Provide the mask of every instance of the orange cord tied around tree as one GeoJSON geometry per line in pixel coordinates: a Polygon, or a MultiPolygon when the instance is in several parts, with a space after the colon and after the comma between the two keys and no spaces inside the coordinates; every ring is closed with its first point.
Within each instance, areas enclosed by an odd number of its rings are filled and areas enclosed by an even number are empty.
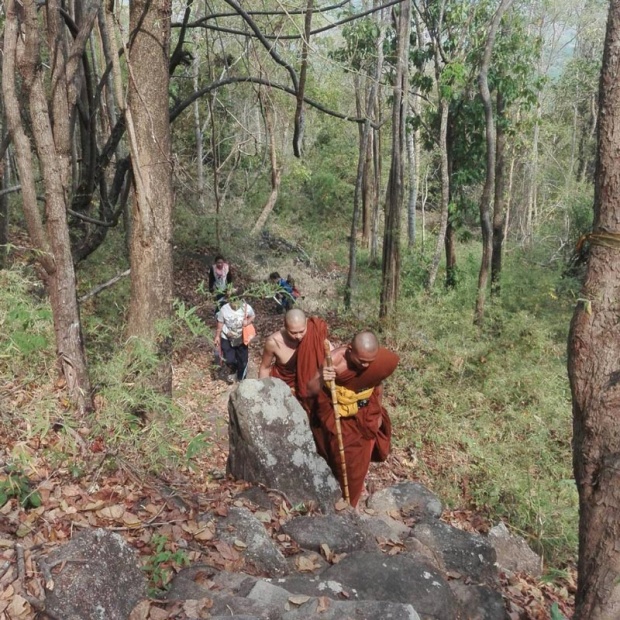
{"type": "Polygon", "coordinates": [[[592,245],[596,245],[604,247],[620,249],[620,234],[612,232],[602,231],[600,232],[592,232],[581,236],[577,243],[576,250],[577,252],[581,252],[583,246],[586,242],[592,245]]]}
{"type": "MultiPolygon", "coordinates": [[[[347,474],[344,448],[341,425],[340,418],[339,407],[337,397],[335,380],[328,381],[331,394],[335,420],[335,424],[340,460],[342,473],[343,493],[345,501],[350,505],[350,499],[347,474]]],[[[333,367],[329,340],[324,340],[325,354],[325,363],[327,367],[333,367]]]]}

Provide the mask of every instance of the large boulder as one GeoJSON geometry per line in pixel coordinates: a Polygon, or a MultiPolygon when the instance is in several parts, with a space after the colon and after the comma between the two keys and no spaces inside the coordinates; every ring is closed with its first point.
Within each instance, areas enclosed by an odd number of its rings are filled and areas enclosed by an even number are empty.
{"type": "Polygon", "coordinates": [[[124,540],[119,534],[101,529],[82,531],[68,543],[53,550],[44,562],[52,568],[53,580],[53,589],[46,592],[45,604],[47,613],[52,617],[67,620],[126,620],[134,607],[146,594],[146,580],[140,567],[137,554],[124,540]],[[58,573],[54,567],[59,567],[58,573]]]}
{"type": "Polygon", "coordinates": [[[259,380],[246,379],[232,392],[229,402],[229,455],[227,469],[235,478],[262,484],[269,488],[274,488],[284,493],[292,503],[316,502],[323,511],[332,512],[334,504],[341,496],[340,488],[326,462],[318,455],[305,411],[292,395],[287,385],[280,380],[271,378],[259,380]]]}

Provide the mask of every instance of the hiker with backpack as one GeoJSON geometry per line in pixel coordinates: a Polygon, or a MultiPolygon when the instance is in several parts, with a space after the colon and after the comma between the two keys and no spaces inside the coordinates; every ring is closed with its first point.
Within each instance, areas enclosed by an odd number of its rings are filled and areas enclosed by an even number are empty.
{"type": "Polygon", "coordinates": [[[284,313],[293,307],[296,301],[300,297],[300,293],[295,284],[295,282],[289,274],[286,279],[282,278],[276,270],[269,275],[269,282],[277,287],[274,298],[278,305],[277,309],[278,313],[284,313]]]}

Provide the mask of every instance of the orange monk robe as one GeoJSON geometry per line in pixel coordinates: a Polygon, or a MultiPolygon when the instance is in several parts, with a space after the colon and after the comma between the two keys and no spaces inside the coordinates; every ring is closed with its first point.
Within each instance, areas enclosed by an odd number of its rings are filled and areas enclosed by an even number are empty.
{"type": "MultiPolygon", "coordinates": [[[[386,410],[380,403],[379,390],[375,389],[366,406],[361,407],[356,415],[341,419],[341,425],[345,456],[347,479],[351,505],[356,506],[363,491],[365,478],[371,461],[384,461],[390,452],[391,440],[391,422],[386,410]]],[[[335,425],[334,411],[330,392],[327,387],[318,394],[317,404],[310,422],[319,454],[325,458],[344,491],[341,461],[335,425]]],[[[337,376],[336,383],[358,393],[372,387],[376,388],[393,373],[399,361],[399,356],[384,348],[380,348],[375,359],[368,368],[358,371],[348,368],[337,376]]]]}
{"type": "Polygon", "coordinates": [[[312,317],[306,320],[306,333],[289,360],[284,365],[276,361],[271,367],[270,376],[284,381],[301,402],[308,398],[307,383],[315,378],[319,368],[322,367],[325,355],[324,345],[328,330],[326,323],[321,319],[312,317]]]}

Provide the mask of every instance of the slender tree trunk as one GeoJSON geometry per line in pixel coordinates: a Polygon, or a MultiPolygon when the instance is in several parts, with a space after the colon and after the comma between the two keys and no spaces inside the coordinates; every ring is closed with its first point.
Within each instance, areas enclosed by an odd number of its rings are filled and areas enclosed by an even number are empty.
{"type": "MultiPolygon", "coordinates": [[[[202,124],[200,112],[200,102],[198,98],[193,104],[194,120],[194,131],[196,146],[196,166],[197,184],[198,200],[203,214],[205,209],[205,186],[204,163],[204,152],[202,124]]],[[[194,91],[199,91],[200,54],[196,54],[192,63],[194,91]]],[[[196,36],[195,42],[197,45],[198,39],[196,36]]]]}
{"type": "Polygon", "coordinates": [[[362,139],[359,146],[358,165],[354,194],[351,230],[349,244],[349,270],[344,295],[344,303],[346,308],[350,310],[355,280],[357,260],[356,245],[356,241],[360,208],[360,198],[362,191],[368,139],[370,132],[370,123],[368,119],[364,124],[362,139]]]}
{"type": "Polygon", "coordinates": [[[536,113],[531,155],[527,206],[525,228],[525,236],[528,243],[532,243],[533,239],[533,229],[536,218],[537,204],[537,188],[538,166],[538,147],[540,128],[540,123],[542,115],[542,107],[539,96],[536,113]]]}
{"type": "Polygon", "coordinates": [[[400,241],[404,170],[403,157],[405,150],[405,127],[407,103],[410,19],[410,2],[405,2],[400,5],[396,51],[396,68],[393,95],[392,134],[392,153],[386,200],[386,218],[384,232],[382,272],[382,284],[379,317],[384,319],[390,316],[395,309],[398,300],[400,279],[400,241]]]}
{"type": "Polygon", "coordinates": [[[449,217],[445,234],[445,245],[446,267],[446,275],[445,284],[446,288],[455,288],[457,285],[456,237],[454,228],[449,217]]]}
{"type": "Polygon", "coordinates": [[[262,107],[264,111],[266,132],[268,136],[271,168],[271,192],[265,205],[251,232],[252,235],[256,235],[264,226],[267,219],[275,206],[278,196],[282,170],[277,164],[277,154],[275,134],[274,111],[273,105],[269,98],[259,93],[263,104],[262,107]]]}
{"type": "Polygon", "coordinates": [[[173,289],[172,282],[172,165],[168,97],[171,0],[132,0],[130,7],[130,29],[132,33],[129,46],[129,80],[127,110],[127,125],[130,136],[131,153],[135,184],[135,196],[132,217],[131,260],[131,299],[128,322],[129,335],[151,344],[160,356],[161,364],[155,387],[170,395],[172,386],[171,349],[168,337],[162,338],[161,327],[171,318],[173,289]]]}
{"type": "Polygon", "coordinates": [[[416,212],[418,185],[418,166],[416,148],[416,132],[411,128],[407,133],[407,152],[409,167],[409,178],[407,207],[408,223],[407,234],[408,232],[408,245],[411,249],[415,245],[416,225],[416,212]]]}
{"type": "MultiPolygon", "coordinates": [[[[365,110],[362,109],[361,88],[356,88],[357,98],[358,115],[366,114],[366,121],[360,129],[360,141],[358,157],[358,164],[354,194],[352,221],[349,245],[349,268],[344,297],[345,308],[350,308],[355,284],[357,261],[357,234],[360,211],[360,202],[365,195],[364,188],[365,183],[368,184],[369,175],[369,158],[372,152],[372,132],[370,117],[377,108],[377,94],[384,56],[380,53],[377,58],[373,75],[365,104],[365,110]]],[[[380,24],[377,42],[377,50],[383,49],[384,30],[380,24]]],[[[366,204],[368,198],[366,194],[366,204]]]]}
{"type": "Polygon", "coordinates": [[[491,266],[491,294],[495,296],[499,295],[501,291],[501,278],[504,231],[506,216],[506,185],[505,164],[506,136],[503,123],[505,111],[503,95],[498,90],[496,102],[498,120],[496,136],[495,194],[494,199],[492,239],[493,244],[491,266]]]}
{"type": "Polygon", "coordinates": [[[371,226],[370,253],[370,264],[375,266],[378,262],[378,244],[379,232],[380,210],[380,198],[382,171],[381,136],[382,138],[381,130],[374,130],[373,148],[374,146],[373,157],[374,190],[371,226]]]}
{"type": "Polygon", "coordinates": [[[620,528],[620,402],[618,316],[620,312],[620,171],[620,50],[620,0],[612,0],[610,5],[600,86],[600,108],[593,231],[586,276],[579,302],[574,312],[569,339],[569,359],[568,368],[572,394],[574,427],[573,458],[580,507],[578,582],[574,620],[615,620],[620,617],[620,548],[618,544],[618,532],[620,528]]]}
{"type": "Polygon", "coordinates": [[[430,267],[427,285],[427,289],[431,290],[434,286],[437,277],[442,251],[445,247],[445,238],[448,224],[449,212],[450,189],[449,170],[447,135],[448,131],[449,101],[441,97],[440,102],[440,123],[439,144],[441,163],[441,188],[440,221],[436,245],[430,267]]]}
{"type": "Polygon", "coordinates": [[[493,246],[491,218],[491,202],[495,192],[495,180],[496,134],[491,97],[488,82],[488,72],[496,34],[503,16],[513,0],[501,0],[493,18],[489,31],[479,74],[479,88],[485,112],[486,136],[487,157],[486,178],[480,202],[480,219],[482,235],[482,257],[478,280],[478,286],[474,320],[477,325],[483,321],[487,284],[489,275],[493,246]]]}

